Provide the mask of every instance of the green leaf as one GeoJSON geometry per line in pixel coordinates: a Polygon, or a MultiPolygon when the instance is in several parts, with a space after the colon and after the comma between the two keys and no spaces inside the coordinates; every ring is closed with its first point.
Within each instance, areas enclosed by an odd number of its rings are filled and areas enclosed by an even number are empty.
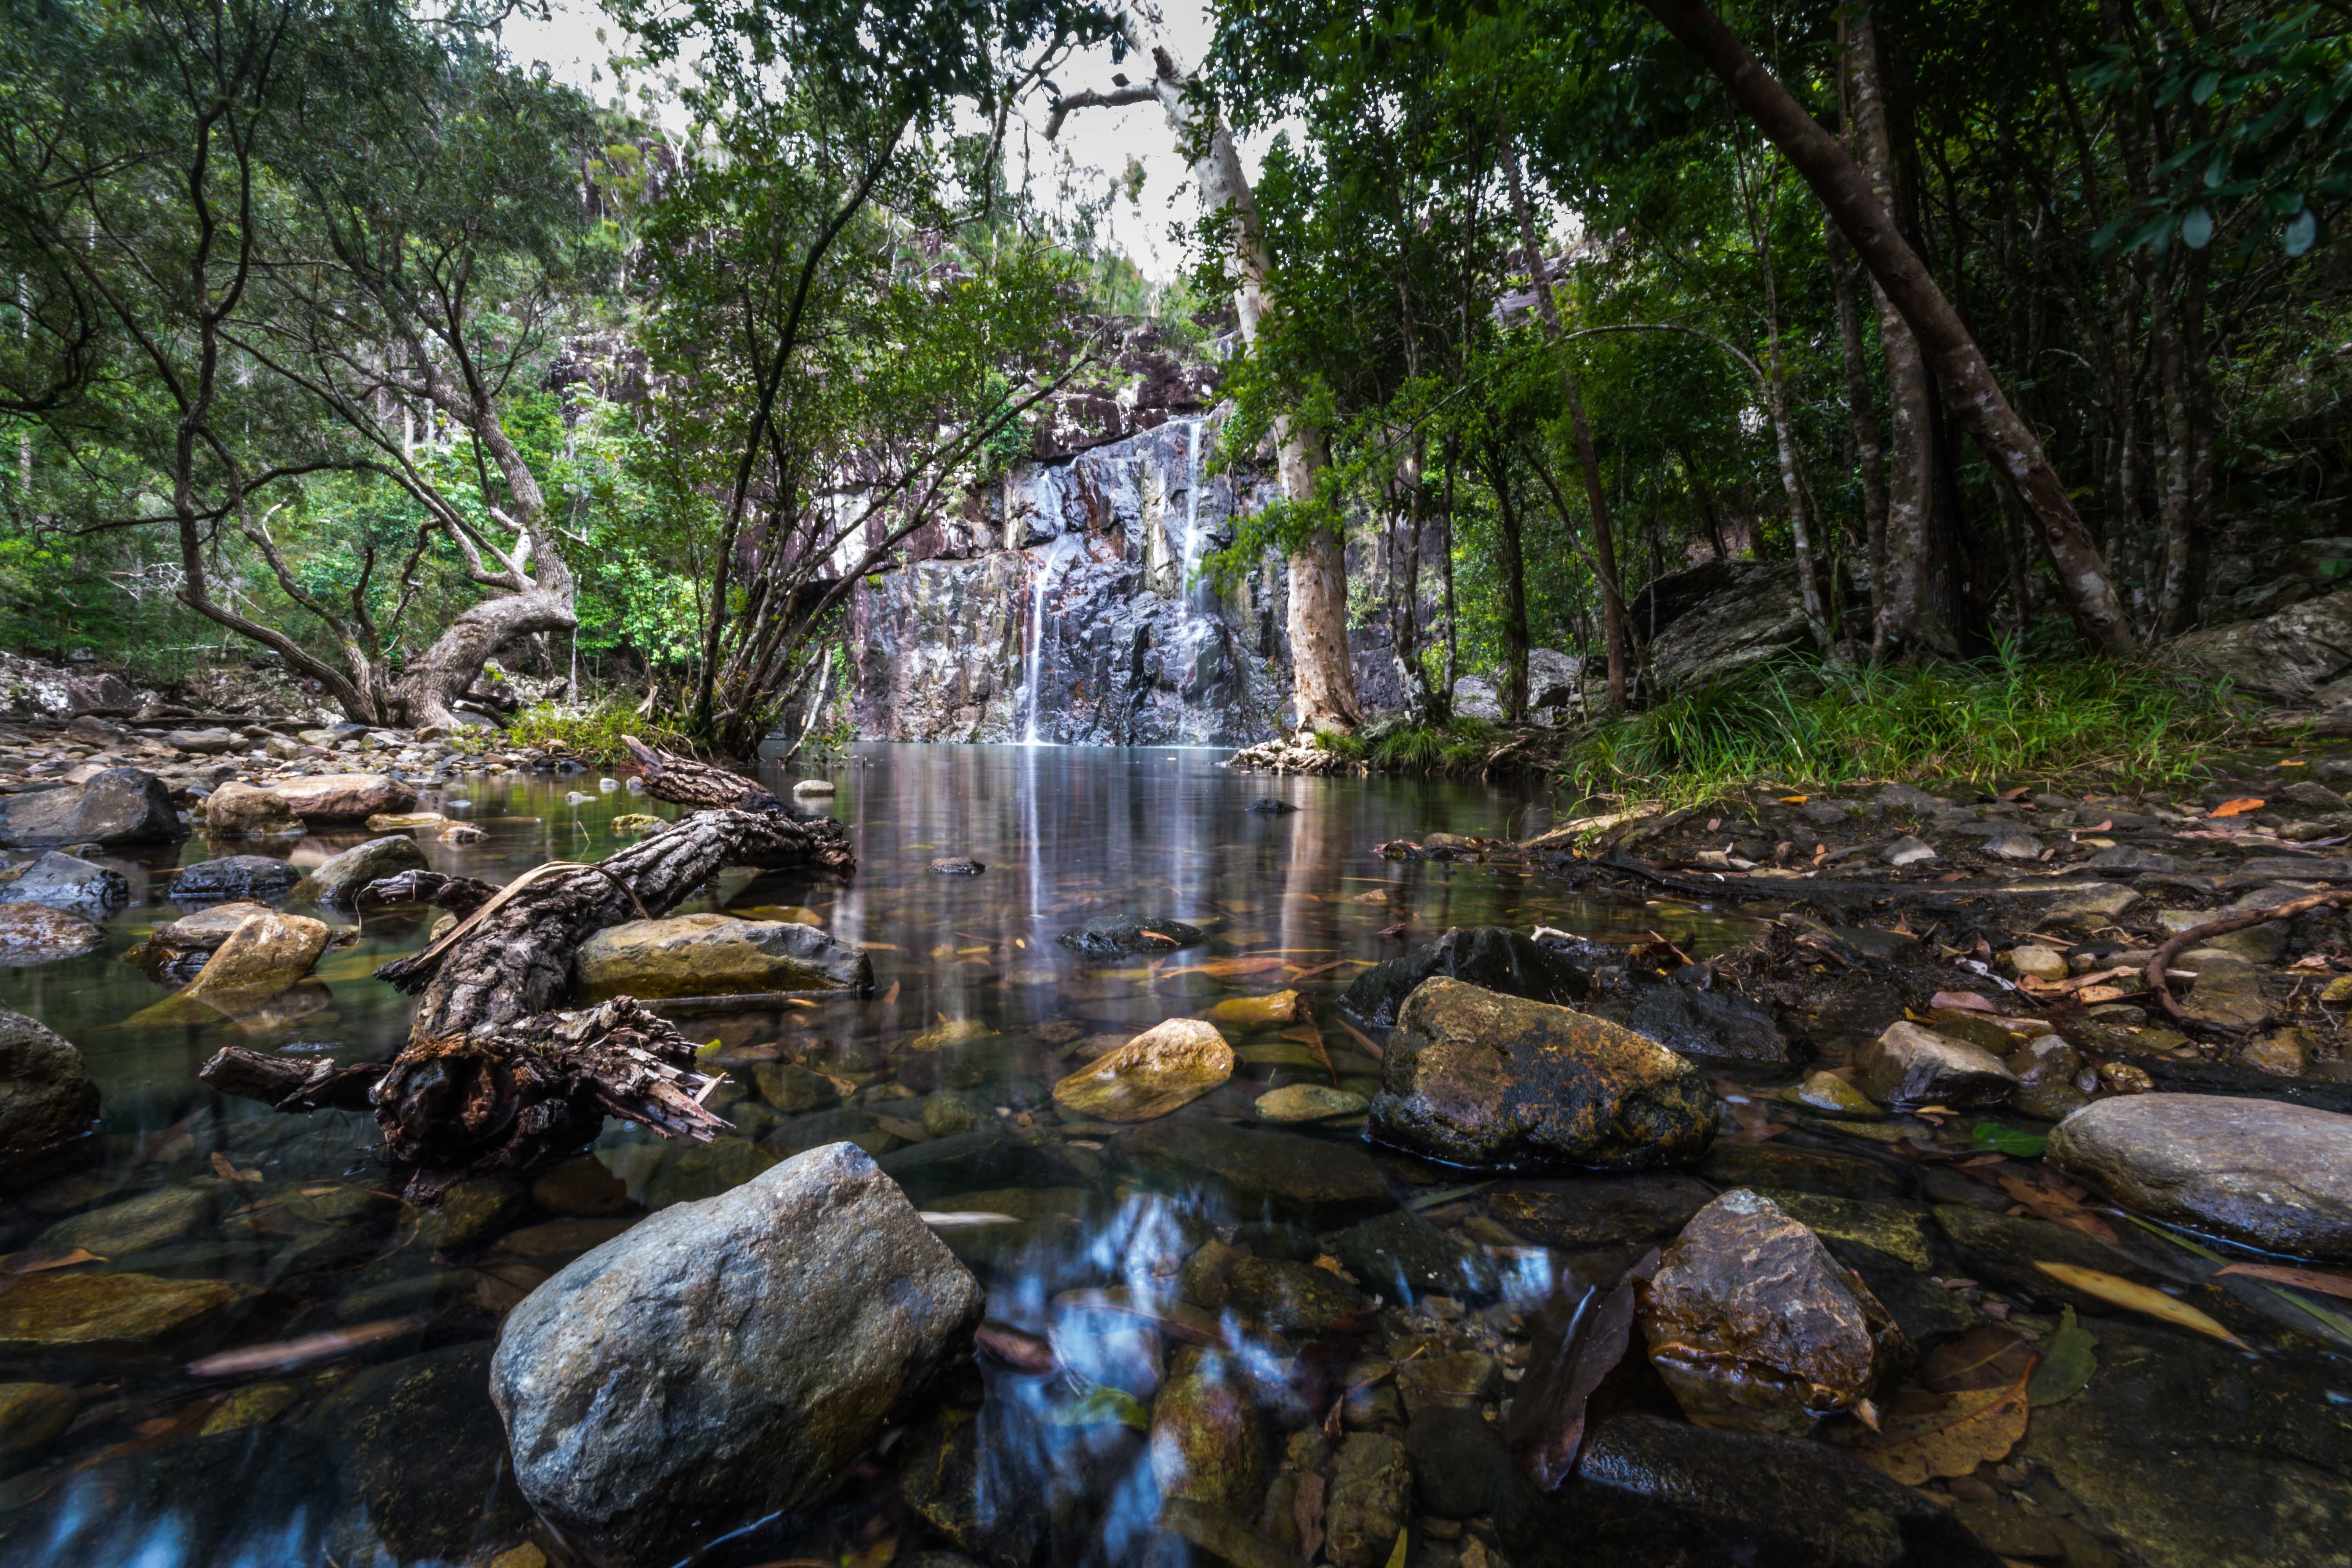
{"type": "Polygon", "coordinates": [[[1973,1132],[1973,1141],[1976,1146],[2022,1158],[2039,1157],[2045,1152],[2047,1135],[2033,1133],[1990,1121],[1976,1123],[1973,1132]]]}
{"type": "Polygon", "coordinates": [[[2289,257],[2300,257],[2311,249],[2316,238],[2316,216],[2307,207],[2287,223],[2284,234],[2284,247],[2289,257]]]}
{"type": "Polygon", "coordinates": [[[2029,1405],[2038,1407],[2058,1404],[2082,1391],[2096,1370],[2095,1338],[2077,1323],[2074,1309],[2064,1308],[2060,1328],[2043,1348],[2043,1356],[2027,1384],[2029,1405]]]}
{"type": "Polygon", "coordinates": [[[2217,70],[2209,70],[2198,78],[2190,89],[2189,96],[2193,103],[2201,106],[2211,98],[2221,81],[2221,73],[2217,70]]]}
{"type": "Polygon", "coordinates": [[[2214,221],[2209,209],[2201,205],[2191,209],[2182,217],[2180,231],[2183,242],[2191,249],[2201,250],[2210,244],[2213,234],[2214,221]]]}
{"type": "Polygon", "coordinates": [[[1055,1424],[1067,1427],[1119,1424],[1139,1431],[1148,1430],[1150,1422],[1147,1410],[1132,1396],[1120,1389],[1100,1384],[1091,1386],[1082,1397],[1055,1412],[1055,1424]]]}

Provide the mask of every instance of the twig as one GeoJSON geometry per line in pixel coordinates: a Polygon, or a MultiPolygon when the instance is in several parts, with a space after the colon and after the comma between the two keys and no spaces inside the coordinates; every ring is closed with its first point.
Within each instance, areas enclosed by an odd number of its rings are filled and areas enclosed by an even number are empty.
{"type": "Polygon", "coordinates": [[[2156,949],[2143,973],[2143,979],[2168,1016],[2178,1023],[2234,1036],[2244,1031],[2194,1016],[2182,1007],[2170,991],[2167,974],[2171,959],[2183,950],[2210,938],[2294,917],[2315,908],[2352,906],[2352,889],[2339,889],[2290,901],[2263,910],[2247,910],[2202,924],[2174,935],[2156,949]]]}

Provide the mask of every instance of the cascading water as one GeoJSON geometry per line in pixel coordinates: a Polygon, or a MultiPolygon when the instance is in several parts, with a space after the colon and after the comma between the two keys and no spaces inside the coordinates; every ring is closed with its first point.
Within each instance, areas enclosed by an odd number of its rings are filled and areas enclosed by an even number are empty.
{"type": "Polygon", "coordinates": [[[1026,714],[1023,744],[1040,745],[1037,727],[1043,676],[1044,631],[1048,591],[1053,580],[1073,553],[1083,547],[1079,535],[1057,534],[1038,562],[1034,577],[1027,653],[1024,669],[1026,714]]]}
{"type": "Polygon", "coordinates": [[[1199,562],[1200,447],[1205,418],[1196,418],[1187,422],[1187,517],[1182,556],[1181,595],[1197,607],[1200,595],[1192,582],[1199,562]]]}

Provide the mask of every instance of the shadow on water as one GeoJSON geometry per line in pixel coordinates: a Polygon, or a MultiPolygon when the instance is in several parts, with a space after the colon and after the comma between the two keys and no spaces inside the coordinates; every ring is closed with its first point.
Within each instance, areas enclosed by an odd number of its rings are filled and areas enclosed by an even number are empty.
{"type": "MultiPolygon", "coordinates": [[[[284,1117],[203,1090],[195,1070],[222,1044],[350,1059],[397,1049],[409,1005],[369,972],[425,940],[425,917],[314,912],[358,936],[328,953],[298,1004],[201,1027],[131,1021],[168,994],[122,954],[180,909],[142,897],[87,957],[0,972],[0,997],[79,1044],[104,1095],[100,1130],[85,1163],[16,1194],[0,1215],[0,1248],[43,1268],[0,1279],[0,1563],[157,1567],[428,1562],[520,1567],[565,1559],[515,1491],[485,1369],[503,1313],[552,1272],[656,1208],[714,1194],[801,1151],[847,1139],[877,1156],[920,1207],[1008,1216],[942,1234],[987,1287],[986,1345],[814,1514],[677,1548],[711,1568],[790,1562],[872,1565],[948,1547],[992,1563],[1254,1561],[1231,1527],[1298,1549],[1297,1478],[1328,1432],[1454,1430],[1445,1452],[1420,1453],[1415,1565],[1474,1562],[1461,1519],[1503,1520],[1517,1503],[1496,1470],[1492,1405],[1526,1359],[1525,1314],[1575,1276],[1599,1279],[1674,1229],[1712,1189],[1691,1177],[1524,1183],[1509,1203],[1453,1172],[1365,1149],[1360,1114],[1272,1129],[1255,1106],[1290,1083],[1373,1089],[1377,1047],[1342,1024],[1331,999],[1362,968],[1461,925],[1553,926],[1607,942],[1665,938],[1703,955],[1754,929],[1733,914],[1586,902],[1517,868],[1381,860],[1373,847],[1402,836],[1507,833],[1525,797],[1475,784],[1234,776],[1207,751],[866,746],[827,771],[859,858],[850,885],[731,870],[692,908],[818,923],[873,956],[874,996],[689,1019],[730,1078],[716,1100],[733,1131],[709,1147],[669,1145],[615,1123],[589,1155],[530,1177],[469,1180],[434,1213],[405,1205],[372,1156],[373,1123],[349,1115],[284,1117]],[[1056,1113],[1050,1087],[1095,1054],[1161,1020],[1291,988],[1318,1025],[1287,1014],[1229,1029],[1241,1068],[1148,1138],[1056,1113]],[[1163,959],[1082,960],[1054,939],[1089,916],[1127,915],[1199,926],[1206,943],[1163,959]],[[200,1377],[191,1360],[294,1340],[312,1348],[200,1377]],[[929,869],[953,856],[985,863],[976,878],[929,869]]],[[[457,779],[426,804],[486,828],[473,846],[425,845],[434,868],[502,881],[547,859],[591,860],[617,847],[614,817],[663,807],[588,775],[457,779]]],[[[1657,1519],[1618,1512],[1582,1522],[1615,1563],[1748,1561],[1736,1539],[1701,1550],[1657,1519]]],[[[1808,1161],[1875,1198],[1869,1162],[1773,1144],[1766,1180],[1807,1185],[1808,1161]]],[[[1900,1311],[1946,1311],[1943,1289],[1879,1271],[1900,1311]]],[[[1543,1515],[1524,1517],[1512,1561],[1588,1561],[1545,1545],[1543,1515]]],[[[358,835],[303,840],[291,856],[312,864],[358,835]]]]}

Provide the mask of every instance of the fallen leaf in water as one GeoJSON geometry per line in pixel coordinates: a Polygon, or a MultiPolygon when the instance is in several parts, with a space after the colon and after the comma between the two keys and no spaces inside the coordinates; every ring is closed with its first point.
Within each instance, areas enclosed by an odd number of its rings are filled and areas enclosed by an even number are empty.
{"type": "Polygon", "coordinates": [[[2021,785],[1999,792],[1999,799],[2013,802],[2024,799],[2031,794],[2031,786],[2021,785]]]}
{"type": "Polygon", "coordinates": [[[2232,1263],[2216,1271],[2216,1278],[2224,1275],[2241,1275],[2342,1298],[2352,1298],[2352,1278],[2294,1267],[2252,1263],[2232,1263]]]}
{"type": "Polygon", "coordinates": [[[1396,1538],[1394,1546],[1387,1562],[1386,1568],[1405,1568],[1408,1560],[1409,1531],[1401,1529],[1396,1538]]]}
{"type": "Polygon", "coordinates": [[[1802,795],[1793,795],[1779,797],[1780,804],[1792,805],[1801,805],[1807,803],[1810,797],[1802,795]]]}
{"type": "Polygon", "coordinates": [[[2238,797],[2224,802],[2215,807],[2210,815],[2214,817],[2221,818],[2234,817],[2262,808],[2266,803],[2265,799],[2255,797],[2238,797]]]}
{"type": "Polygon", "coordinates": [[[1634,1313],[1634,1291],[1630,1280],[1605,1293],[1588,1289],[1574,1297],[1556,1296],[1535,1323],[1528,1371],[1510,1405],[1504,1430],[1507,1446],[1522,1471],[1540,1491],[1552,1491],[1573,1471],[1585,1433],[1587,1403],[1602,1380],[1618,1365],[1626,1352],[1634,1313]]]}
{"type": "Polygon", "coordinates": [[[1399,921],[1387,927],[1381,928],[1373,934],[1385,938],[1391,938],[1402,935],[1408,928],[1407,921],[1399,921]]]}
{"type": "Polygon", "coordinates": [[[2244,1349],[2244,1343],[2208,1314],[2163,1292],[2101,1271],[2073,1265],[2036,1260],[2035,1267],[2061,1282],[2110,1304],[2135,1310],[2244,1349]]]}
{"type": "Polygon", "coordinates": [[[919,1211],[919,1218],[929,1227],[936,1231],[963,1230],[1021,1223],[1016,1216],[987,1211],[919,1211]]]}
{"type": "Polygon", "coordinates": [[[1290,967],[1283,957],[1271,955],[1257,955],[1208,960],[1181,969],[1168,972],[1169,975],[1195,974],[1210,978],[1233,978],[1272,972],[1290,967]]]}
{"type": "Polygon", "coordinates": [[[221,1352],[189,1363],[184,1370],[193,1377],[224,1377],[289,1370],[406,1334],[421,1327],[424,1320],[414,1318],[386,1320],[275,1342],[221,1352]]]}
{"type": "Polygon", "coordinates": [[[1131,1394],[1114,1387],[1097,1384],[1090,1387],[1082,1397],[1056,1410],[1053,1418],[1057,1426],[1071,1426],[1123,1425],[1139,1431],[1149,1430],[1150,1414],[1131,1394]]]}
{"type": "Polygon", "coordinates": [[[1198,1345],[1222,1344],[1225,1340],[1221,1322],[1216,1316],[1171,1296],[1146,1296],[1121,1288],[1070,1290],[1053,1298],[1053,1305],[1058,1310],[1110,1311],[1149,1320],[1176,1340],[1198,1345]]]}
{"type": "Polygon", "coordinates": [[[1040,1374],[1054,1372],[1057,1363],[1049,1344],[1041,1337],[998,1323],[983,1322],[975,1332],[975,1343],[982,1350],[1023,1372],[1040,1374]]]}
{"type": "Polygon", "coordinates": [[[215,1151],[210,1157],[211,1169],[223,1180],[234,1184],[259,1184],[264,1178],[258,1170],[238,1172],[225,1153],[215,1151]]]}
{"type": "Polygon", "coordinates": [[[2095,1339],[2077,1323],[2072,1306],[2063,1310],[2061,1325],[2044,1347],[2044,1358],[2027,1383],[2028,1404],[2037,1408],[2060,1403],[2084,1388],[2096,1369],[2095,1339]]]}
{"type": "Polygon", "coordinates": [[[1973,1128],[1972,1142],[1978,1147],[1994,1151],[2000,1154],[2030,1158],[2042,1156],[2046,1150],[2047,1136],[1990,1121],[1980,1121],[1973,1128]]]}
{"type": "Polygon", "coordinates": [[[2103,1215],[2088,1209],[2063,1191],[2032,1181],[2018,1171],[2006,1170],[1991,1173],[1992,1184],[2035,1216],[2071,1228],[2111,1245],[2119,1245],[2120,1238],[2103,1215]]]}
{"type": "Polygon", "coordinates": [[[53,1248],[31,1249],[0,1258],[0,1277],[16,1277],[88,1263],[103,1263],[108,1259],[80,1247],[53,1248]]]}
{"type": "Polygon", "coordinates": [[[2024,1436],[2029,1417],[2027,1385],[2036,1359],[2030,1346],[2012,1331],[1990,1327],[1978,1329],[1932,1352],[1921,1370],[1922,1386],[1900,1390],[1880,1408],[1878,1430],[1863,1435],[1857,1448],[1864,1460],[1905,1485],[1917,1486],[1933,1478],[1969,1475],[1982,1463],[2001,1461],[2024,1436]]]}

